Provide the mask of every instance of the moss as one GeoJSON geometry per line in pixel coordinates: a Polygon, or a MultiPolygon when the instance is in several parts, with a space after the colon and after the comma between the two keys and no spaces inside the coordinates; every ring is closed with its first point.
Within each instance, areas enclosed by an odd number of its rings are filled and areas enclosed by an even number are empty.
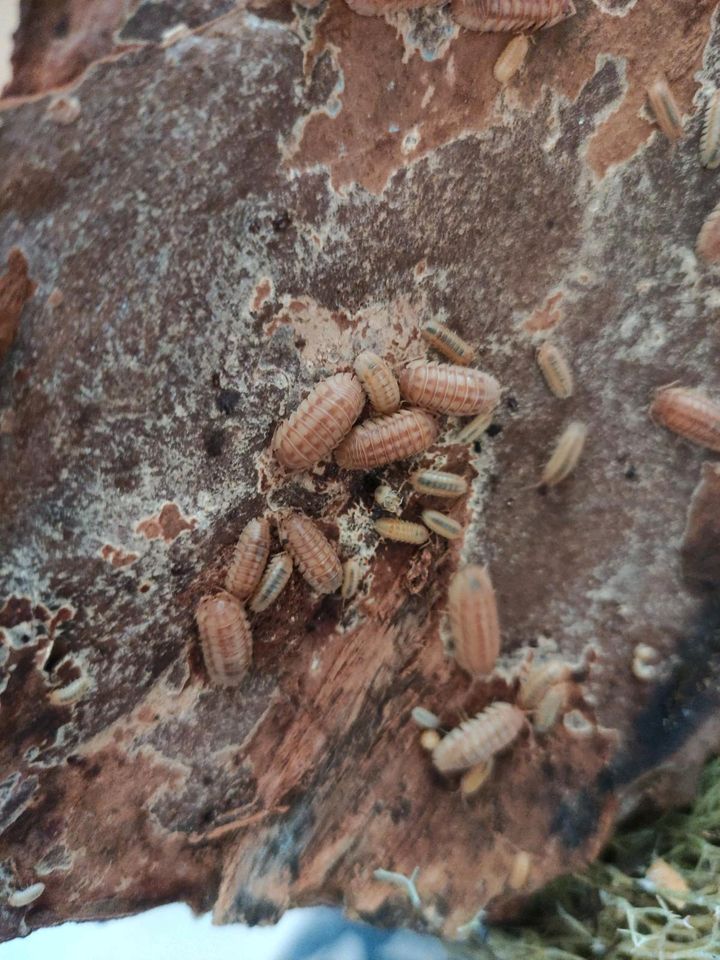
{"type": "Polygon", "coordinates": [[[547,887],[531,903],[528,924],[512,931],[492,928],[484,944],[453,949],[450,954],[459,957],[494,957],[498,960],[666,960],[720,960],[720,759],[715,759],[705,769],[694,808],[690,812],[666,814],[650,827],[621,829],[601,858],[582,875],[565,876],[547,887]],[[676,891],[656,889],[646,878],[647,869],[659,856],[681,875],[688,887],[680,898],[676,891]]]}

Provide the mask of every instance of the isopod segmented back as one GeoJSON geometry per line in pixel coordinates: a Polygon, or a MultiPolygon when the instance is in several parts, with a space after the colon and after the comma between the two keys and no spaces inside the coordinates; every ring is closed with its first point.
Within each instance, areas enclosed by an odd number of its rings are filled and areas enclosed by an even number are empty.
{"type": "Polygon", "coordinates": [[[453,17],[459,24],[467,29],[483,32],[532,32],[542,29],[546,29],[574,15],[576,11],[572,0],[453,0],[451,9],[453,17]]]}
{"type": "Polygon", "coordinates": [[[317,593],[326,594],[333,593],[341,588],[343,574],[342,565],[335,549],[328,539],[311,519],[299,513],[287,513],[279,517],[279,530],[304,579],[317,593]]]}
{"type": "Polygon", "coordinates": [[[389,414],[394,412],[400,407],[400,393],[396,378],[389,364],[382,358],[371,351],[364,351],[355,358],[354,368],[375,410],[382,414],[389,414]]]}
{"type": "Polygon", "coordinates": [[[366,421],[353,429],[335,452],[335,459],[340,466],[346,469],[368,469],[412,456],[429,448],[434,442],[438,432],[438,426],[434,418],[423,410],[408,408],[386,417],[366,421]]]}
{"type": "Polygon", "coordinates": [[[220,686],[233,686],[240,683],[248,671],[252,657],[252,635],[244,609],[238,599],[224,590],[215,594],[206,596],[201,599],[196,612],[196,617],[206,669],[211,682],[220,686]]]}
{"type": "Polygon", "coordinates": [[[293,566],[292,560],[288,553],[282,552],[271,559],[260,582],[249,603],[250,609],[256,613],[262,612],[276,601],[288,583],[292,574],[293,566]]]}
{"type": "Polygon", "coordinates": [[[251,519],[243,530],[238,541],[226,576],[225,585],[226,590],[241,600],[247,599],[255,590],[261,578],[267,562],[270,548],[270,525],[266,517],[251,519]]]}
{"type": "Polygon", "coordinates": [[[668,387],[658,391],[650,409],[651,416],[669,430],[699,445],[720,453],[720,404],[697,390],[681,387],[668,387]]]}
{"type": "Polygon", "coordinates": [[[487,761],[511,744],[519,734],[525,723],[524,713],[512,704],[500,702],[491,705],[474,718],[466,721],[443,738],[433,751],[433,761],[437,769],[442,773],[448,774],[462,772],[487,761]]]}
{"type": "Polygon", "coordinates": [[[454,644],[455,659],[464,670],[473,676],[487,675],[492,671],[500,651],[500,631],[495,593],[486,568],[478,565],[468,565],[455,573],[450,582],[448,593],[448,612],[454,644]]]}
{"type": "Polygon", "coordinates": [[[500,387],[494,377],[476,369],[456,365],[417,361],[406,366],[399,372],[398,380],[403,397],[418,407],[435,412],[461,416],[474,415],[494,409],[500,398],[500,387]]]}
{"type": "Polygon", "coordinates": [[[430,320],[421,325],[420,332],[424,339],[439,352],[451,359],[455,364],[467,365],[473,362],[475,358],[475,349],[447,326],[439,321],[430,320]]]}

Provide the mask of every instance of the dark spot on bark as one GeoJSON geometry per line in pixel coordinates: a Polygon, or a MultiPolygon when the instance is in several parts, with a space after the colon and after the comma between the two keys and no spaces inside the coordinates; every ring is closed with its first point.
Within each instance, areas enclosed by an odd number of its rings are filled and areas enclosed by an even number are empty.
{"type": "Polygon", "coordinates": [[[67,35],[69,27],[69,19],[67,15],[63,14],[58,18],[53,27],[53,35],[58,38],[61,38],[67,35]]]}
{"type": "Polygon", "coordinates": [[[632,464],[625,470],[624,475],[627,480],[634,481],[638,479],[638,474],[636,469],[632,464]]]}
{"type": "Polygon", "coordinates": [[[519,405],[517,400],[513,395],[509,395],[505,401],[506,408],[512,413],[517,412],[519,408],[519,405]]]}
{"type": "Polygon", "coordinates": [[[486,432],[487,436],[492,438],[502,433],[503,429],[502,425],[493,423],[487,428],[486,432]]]}
{"type": "Polygon", "coordinates": [[[275,232],[285,232],[292,223],[292,219],[288,211],[284,210],[275,217],[272,221],[272,227],[275,232]]]}
{"type": "Polygon", "coordinates": [[[480,441],[478,440],[473,443],[473,448],[474,452],[480,454],[482,451],[482,445],[480,441]]]}
{"type": "Polygon", "coordinates": [[[241,398],[241,393],[233,389],[221,389],[216,396],[215,401],[217,409],[222,413],[229,416],[235,413],[241,398]]]}
{"type": "Polygon", "coordinates": [[[220,428],[216,428],[211,430],[205,434],[203,442],[206,452],[209,457],[217,457],[221,455],[225,446],[226,436],[224,431],[220,428]]]}

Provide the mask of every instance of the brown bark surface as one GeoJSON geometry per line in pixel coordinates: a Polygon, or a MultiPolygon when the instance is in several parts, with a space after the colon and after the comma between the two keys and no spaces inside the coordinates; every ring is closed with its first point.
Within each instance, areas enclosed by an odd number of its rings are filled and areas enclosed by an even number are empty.
{"type": "Polygon", "coordinates": [[[683,791],[719,734],[709,719],[718,702],[717,612],[686,588],[679,554],[689,503],[707,455],[656,427],[646,415],[653,388],[676,380],[717,393],[717,275],[694,258],[694,238],[716,199],[715,175],[696,159],[704,91],[717,81],[711,2],[596,4],[578,1],[578,16],[536,38],[523,73],[501,91],[491,69],[507,38],[459,32],[444,9],[361,18],[338,1],[309,10],[276,6],[223,16],[168,45],[123,26],[130,49],[89,68],[73,90],[80,116],[63,126],[46,113],[50,98],[5,101],[0,130],[0,255],[21,247],[38,288],[0,370],[1,893],[42,881],[46,890],[29,908],[0,907],[4,938],[68,918],[113,916],[178,898],[223,920],[273,920],[290,905],[332,902],[382,923],[431,924],[449,934],[480,911],[511,917],[528,891],[595,856],[618,816],[648,792],[671,803],[680,769],[683,791]],[[491,434],[472,450],[452,444],[453,422],[421,463],[446,463],[472,481],[471,495],[452,510],[467,525],[463,543],[413,549],[374,538],[372,492],[380,477],[399,487],[409,465],[350,475],[329,464],[321,472],[282,481],[266,455],[274,427],[320,377],[348,367],[364,347],[398,362],[423,351],[416,325],[430,315],[443,318],[478,347],[480,366],[497,376],[505,391],[491,434]],[[307,510],[340,545],[369,564],[362,592],[353,603],[314,597],[296,575],[280,606],[254,618],[255,665],[239,690],[211,689],[200,664],[192,614],[200,596],[220,583],[235,540],[249,517],[284,505],[307,510]],[[516,699],[517,667],[530,654],[563,656],[576,666],[571,705],[594,724],[585,738],[560,723],[545,736],[525,732],[476,799],[464,803],[455,782],[434,775],[408,714],[417,703],[437,711],[448,728],[494,699],[516,699]],[[447,580],[461,562],[489,562],[500,608],[503,653],[495,677],[473,684],[445,657],[441,641],[447,580]],[[573,478],[543,496],[534,487],[559,431],[570,418],[589,423],[587,449],[573,478]],[[642,110],[645,85],[657,69],[666,72],[688,121],[686,136],[671,147],[642,110]],[[573,361],[577,394],[564,403],[549,395],[533,359],[538,333],[552,330],[573,361]],[[410,874],[418,866],[423,915],[400,892],[373,879],[376,866],[410,874]],[[655,646],[662,662],[655,683],[632,675],[636,644],[655,646]],[[506,879],[520,849],[533,857],[526,888],[513,892],[506,879]],[[60,690],[77,679],[77,696],[68,704],[60,690]]]}

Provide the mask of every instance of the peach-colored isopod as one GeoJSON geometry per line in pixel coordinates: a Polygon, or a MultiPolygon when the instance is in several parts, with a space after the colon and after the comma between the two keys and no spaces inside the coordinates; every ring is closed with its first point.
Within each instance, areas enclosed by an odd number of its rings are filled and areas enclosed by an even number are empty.
{"type": "Polygon", "coordinates": [[[696,251],[699,257],[708,263],[720,263],[720,204],[718,204],[707,217],[699,233],[696,245],[696,251]]]}
{"type": "Polygon", "coordinates": [[[233,686],[239,684],[247,673],[252,657],[252,635],[243,607],[237,599],[224,590],[213,595],[206,596],[201,599],[196,612],[196,617],[206,669],[211,682],[220,686],[233,686]]]}
{"type": "Polygon", "coordinates": [[[318,594],[330,594],[340,589],[343,577],[342,565],[334,547],[312,520],[302,514],[291,513],[281,516],[279,523],[281,534],[286,541],[288,548],[305,580],[318,594]]]}
{"type": "Polygon", "coordinates": [[[677,103],[665,77],[658,77],[647,89],[648,98],[657,122],[666,137],[672,141],[679,139],[683,134],[683,126],[682,117],[677,103]]]}
{"type": "Polygon", "coordinates": [[[477,369],[432,362],[416,361],[403,368],[399,373],[398,380],[403,397],[417,406],[431,411],[461,416],[474,415],[494,409],[500,398],[500,386],[495,378],[477,369]]]}
{"type": "Polygon", "coordinates": [[[703,128],[700,143],[700,156],[701,164],[708,169],[714,169],[720,166],[720,91],[716,90],[708,100],[705,110],[703,128]]]}
{"type": "Polygon", "coordinates": [[[410,479],[411,484],[418,493],[436,497],[452,499],[461,496],[467,492],[468,487],[467,482],[462,476],[448,472],[435,470],[420,470],[411,474],[410,479]]]}
{"type": "Polygon", "coordinates": [[[681,387],[669,387],[659,390],[650,408],[650,414],[655,420],[668,429],[699,445],[720,453],[720,404],[712,400],[699,391],[681,387]]]}
{"type": "Polygon", "coordinates": [[[480,414],[474,418],[463,427],[458,434],[455,442],[462,444],[470,444],[475,442],[485,433],[492,422],[493,416],[492,411],[480,414]]]}
{"type": "Polygon", "coordinates": [[[354,369],[366,392],[374,409],[383,414],[389,414],[394,412],[400,407],[400,393],[396,378],[389,364],[376,354],[370,351],[364,351],[355,358],[354,369]]]}
{"type": "Polygon", "coordinates": [[[492,773],[495,760],[491,759],[476,765],[463,774],[460,786],[461,793],[464,798],[468,798],[476,794],[488,781],[492,773]]]}
{"type": "Polygon", "coordinates": [[[456,539],[462,536],[463,528],[461,524],[456,520],[441,512],[436,510],[427,509],[422,511],[421,518],[426,527],[436,534],[446,539],[456,539]]]}
{"type": "Polygon", "coordinates": [[[495,593],[486,568],[478,565],[469,565],[456,572],[451,580],[448,592],[448,612],[454,644],[455,658],[462,669],[474,676],[487,675],[492,671],[500,651],[500,633],[495,593]]]}
{"type": "Polygon", "coordinates": [[[495,80],[502,85],[506,85],[522,67],[525,61],[530,45],[530,39],[524,35],[519,35],[510,40],[495,63],[493,73],[495,80]]]}
{"type": "Polygon", "coordinates": [[[510,745],[517,738],[525,723],[524,713],[512,704],[497,701],[475,717],[466,721],[443,738],[433,752],[433,761],[437,769],[442,773],[448,774],[462,772],[487,761],[510,745]]]}
{"type": "Polygon", "coordinates": [[[402,410],[389,416],[367,421],[354,428],[346,439],[340,444],[335,452],[335,459],[340,466],[347,469],[368,469],[410,457],[429,448],[435,440],[438,430],[437,423],[431,415],[422,410],[410,408],[402,410]]]}
{"type": "Polygon", "coordinates": [[[552,728],[565,710],[572,692],[572,685],[566,681],[550,686],[540,700],[534,712],[533,721],[533,727],[537,732],[546,733],[552,728]]]}
{"type": "Polygon", "coordinates": [[[536,357],[538,365],[549,389],[558,399],[569,399],[573,395],[574,385],[572,371],[566,357],[556,345],[549,341],[545,341],[538,349],[536,357]]]}
{"type": "Polygon", "coordinates": [[[355,558],[349,558],[343,565],[343,576],[341,588],[341,595],[344,600],[350,600],[355,596],[362,580],[363,573],[363,569],[359,561],[355,558]]]}
{"type": "Polygon", "coordinates": [[[544,487],[551,487],[557,485],[570,475],[576,467],[580,459],[584,446],[587,434],[587,427],[583,422],[573,421],[564,430],[558,440],[552,455],[544,469],[539,486],[544,487]]]}
{"type": "Polygon", "coordinates": [[[301,470],[310,468],[320,461],[326,459],[351,429],[364,406],[364,393],[357,377],[350,373],[338,373],[318,383],[293,414],[279,425],[273,438],[272,448],[279,462],[289,470],[301,470]]]}
{"type": "Polygon", "coordinates": [[[424,339],[439,352],[446,356],[456,364],[467,365],[474,361],[476,353],[475,349],[457,334],[444,324],[435,320],[430,320],[421,325],[420,332],[424,339]]]}
{"type": "Polygon", "coordinates": [[[451,9],[453,17],[460,25],[468,29],[484,32],[530,32],[551,27],[575,14],[576,10],[572,0],[453,0],[451,9]]]}
{"type": "Polygon", "coordinates": [[[266,517],[251,519],[243,530],[235,548],[225,581],[226,590],[241,600],[247,599],[255,590],[261,578],[267,562],[270,548],[270,525],[266,517]]]}
{"type": "Polygon", "coordinates": [[[294,563],[288,553],[282,552],[272,558],[249,604],[251,610],[256,613],[262,612],[274,603],[285,588],[291,577],[294,563]]]}
{"type": "Polygon", "coordinates": [[[534,664],[528,668],[520,680],[519,702],[522,707],[529,709],[536,708],[549,689],[556,684],[566,681],[571,677],[572,671],[570,664],[558,659],[552,659],[542,663],[534,664]]]}
{"type": "Polygon", "coordinates": [[[426,527],[421,524],[394,518],[380,518],[374,522],[375,531],[383,538],[416,545],[424,543],[428,538],[429,533],[426,527]]]}

